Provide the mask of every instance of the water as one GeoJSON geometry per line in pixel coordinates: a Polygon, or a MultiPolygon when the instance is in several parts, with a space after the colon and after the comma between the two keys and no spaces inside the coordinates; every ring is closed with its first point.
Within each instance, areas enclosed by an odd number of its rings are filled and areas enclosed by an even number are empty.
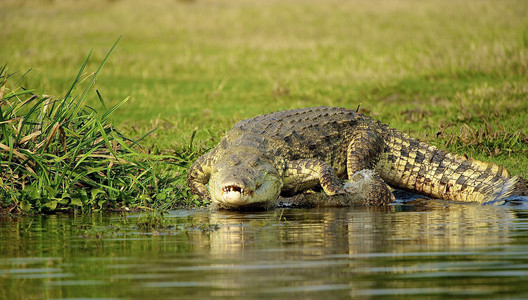
{"type": "Polygon", "coordinates": [[[142,219],[141,214],[96,214],[89,216],[39,216],[14,219],[0,218],[0,299],[208,299],[213,297],[223,299],[323,299],[394,297],[399,298],[528,298],[528,211],[525,206],[482,206],[434,202],[425,206],[396,205],[385,208],[338,208],[278,209],[270,211],[246,213],[200,210],[185,210],[169,212],[165,229],[139,229],[136,224],[142,219]]]}

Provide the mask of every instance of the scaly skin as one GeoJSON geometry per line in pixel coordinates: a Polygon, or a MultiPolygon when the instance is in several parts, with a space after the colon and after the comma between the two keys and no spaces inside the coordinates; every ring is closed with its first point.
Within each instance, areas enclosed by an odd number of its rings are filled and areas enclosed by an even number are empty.
{"type": "Polygon", "coordinates": [[[328,196],[350,193],[361,194],[365,203],[371,205],[384,205],[394,200],[388,185],[435,198],[460,201],[475,201],[481,203],[498,201],[508,197],[519,178],[511,178],[503,167],[448,153],[404,134],[368,117],[343,108],[319,107],[277,112],[259,116],[239,122],[231,129],[215,148],[198,159],[189,170],[188,181],[191,192],[220,206],[230,208],[257,205],[272,206],[279,195],[294,195],[320,186],[328,196]],[[358,191],[355,183],[364,170],[374,170],[367,184],[361,184],[363,191],[358,191]]]}

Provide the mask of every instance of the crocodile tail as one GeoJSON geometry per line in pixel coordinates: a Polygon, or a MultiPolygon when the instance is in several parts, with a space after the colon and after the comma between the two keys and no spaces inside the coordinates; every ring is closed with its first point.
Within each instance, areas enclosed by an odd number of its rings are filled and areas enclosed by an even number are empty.
{"type": "Polygon", "coordinates": [[[508,197],[512,192],[519,178],[510,176],[509,172],[503,167],[492,163],[484,162],[463,156],[452,154],[420,141],[395,130],[392,130],[387,139],[388,150],[383,156],[379,164],[378,171],[383,179],[388,183],[394,186],[409,190],[435,198],[458,201],[472,201],[484,204],[498,203],[508,197]]]}

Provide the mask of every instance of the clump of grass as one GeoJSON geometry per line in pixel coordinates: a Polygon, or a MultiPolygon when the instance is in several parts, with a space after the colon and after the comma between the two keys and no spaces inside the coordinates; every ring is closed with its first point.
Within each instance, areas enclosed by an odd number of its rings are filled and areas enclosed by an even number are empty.
{"type": "MultiPolygon", "coordinates": [[[[133,141],[120,134],[115,127],[108,123],[110,115],[127,101],[128,97],[101,114],[84,104],[86,97],[92,90],[98,74],[115,46],[114,45],[95,73],[88,76],[83,75],[90,55],[85,60],[71,87],[62,99],[40,94],[36,91],[21,88],[11,90],[7,88],[7,83],[13,76],[9,74],[6,65],[0,69],[0,208],[12,211],[46,211],[69,210],[78,208],[95,210],[110,207],[133,205],[137,206],[167,203],[167,195],[171,195],[173,200],[181,198],[186,189],[171,184],[179,175],[169,176],[170,172],[163,172],[163,177],[156,174],[168,165],[160,166],[162,160],[174,162],[178,159],[148,155],[137,143],[143,138],[133,141]],[[87,86],[79,91],[80,84],[84,81],[88,81],[87,86]]],[[[105,105],[100,93],[96,91],[100,101],[105,105]]]]}

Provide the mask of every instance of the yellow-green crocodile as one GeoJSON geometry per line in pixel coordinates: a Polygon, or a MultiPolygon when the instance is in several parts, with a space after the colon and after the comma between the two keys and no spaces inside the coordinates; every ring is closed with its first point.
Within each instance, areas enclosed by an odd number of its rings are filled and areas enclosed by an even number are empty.
{"type": "Polygon", "coordinates": [[[510,176],[507,170],[500,166],[449,153],[420,141],[368,117],[348,109],[331,107],[317,107],[283,111],[262,115],[239,122],[230,130],[214,149],[197,159],[190,169],[187,178],[191,192],[222,207],[231,208],[260,205],[267,206],[274,203],[279,195],[291,195],[320,187],[330,196],[354,192],[353,183],[356,179],[370,176],[369,186],[364,200],[367,205],[385,205],[395,200],[388,186],[404,189],[427,196],[446,200],[471,201],[483,203],[500,201],[510,195],[518,179],[510,176]]]}

